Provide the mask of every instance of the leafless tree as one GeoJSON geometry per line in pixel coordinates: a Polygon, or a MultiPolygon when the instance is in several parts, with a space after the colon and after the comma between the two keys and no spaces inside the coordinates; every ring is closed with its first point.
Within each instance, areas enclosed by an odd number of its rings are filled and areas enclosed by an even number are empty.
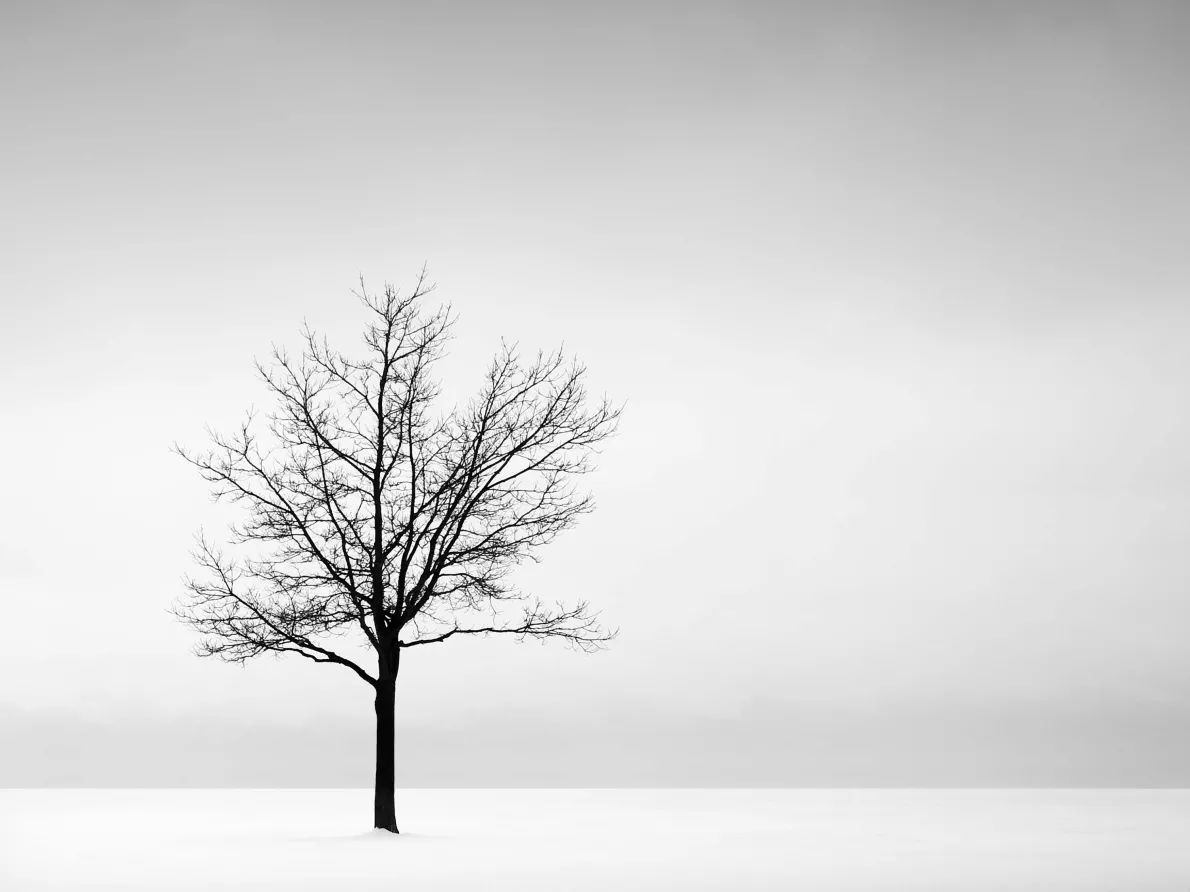
{"type": "Polygon", "coordinates": [[[230,436],[211,431],[211,448],[198,453],[174,447],[212,485],[213,495],[244,508],[221,548],[201,534],[194,554],[202,573],[186,580],[187,593],[173,611],[203,635],[198,653],[240,663],[264,653],[285,653],[346,668],[375,689],[376,743],[374,826],[397,833],[394,803],[394,691],[404,651],[462,636],[502,634],[523,638],[557,638],[585,651],[600,648],[611,639],[586,602],[547,604],[523,594],[510,580],[508,572],[593,508],[590,496],[575,487],[599,446],[615,432],[620,410],[605,399],[590,400],[584,388],[584,368],[557,352],[524,359],[506,343],[492,361],[478,395],[465,407],[435,413],[439,388],[432,373],[447,343],[454,320],[449,307],[423,312],[423,299],[430,290],[423,272],[411,294],[356,292],[369,314],[360,357],[348,357],[304,325],[301,356],[274,347],[271,363],[256,365],[276,404],[262,426],[251,416],[230,436]],[[349,636],[375,657],[373,669],[337,643],[349,636]]]}

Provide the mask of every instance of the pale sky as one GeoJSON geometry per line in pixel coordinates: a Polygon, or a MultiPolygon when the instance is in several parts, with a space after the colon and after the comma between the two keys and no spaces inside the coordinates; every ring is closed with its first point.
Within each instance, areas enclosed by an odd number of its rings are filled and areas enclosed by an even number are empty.
{"type": "Polygon", "coordinates": [[[423,263],[460,316],[452,357],[442,368],[448,398],[465,400],[502,337],[579,354],[595,388],[627,403],[621,430],[591,481],[600,508],[516,577],[545,600],[588,598],[622,636],[597,656],[502,640],[412,650],[398,686],[398,779],[403,785],[1190,784],[1190,251],[1190,7],[1122,1],[1116,4],[254,4],[4,4],[0,9],[0,271],[4,494],[0,525],[0,784],[367,785],[371,776],[371,691],[347,671],[285,659],[234,667],[192,657],[193,634],[169,616],[198,526],[217,531],[221,517],[195,472],[167,451],[266,403],[251,361],[294,339],[303,318],[346,345],[359,333],[355,281],[407,283],[423,263]]]}

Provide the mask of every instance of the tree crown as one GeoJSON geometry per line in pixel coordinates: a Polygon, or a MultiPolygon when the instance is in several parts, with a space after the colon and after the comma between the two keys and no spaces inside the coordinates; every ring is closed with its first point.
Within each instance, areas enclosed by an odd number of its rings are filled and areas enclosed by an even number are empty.
{"type": "Polygon", "coordinates": [[[612,638],[586,603],[548,605],[525,594],[509,580],[509,572],[594,508],[591,497],[577,488],[577,479],[592,469],[592,457],[616,429],[621,410],[605,398],[592,402],[584,387],[585,368],[558,351],[523,360],[515,347],[504,343],[489,366],[478,394],[466,406],[435,413],[439,387],[432,373],[446,346],[454,320],[449,306],[425,313],[421,302],[431,290],[423,274],[407,296],[388,285],[380,295],[356,292],[369,315],[362,356],[350,358],[304,325],[299,357],[274,346],[271,363],[255,365],[276,403],[261,430],[252,413],[232,435],[210,431],[211,447],[200,453],[174,447],[211,484],[213,495],[244,508],[243,519],[230,527],[225,549],[200,536],[194,555],[203,574],[186,579],[187,595],[173,611],[203,635],[198,652],[238,663],[263,653],[296,653],[311,660],[342,664],[370,683],[397,670],[401,650],[462,635],[510,634],[523,638],[559,638],[583,650],[597,649],[612,638]],[[334,637],[350,633],[362,636],[378,654],[378,677],[332,647],[334,637]]]}

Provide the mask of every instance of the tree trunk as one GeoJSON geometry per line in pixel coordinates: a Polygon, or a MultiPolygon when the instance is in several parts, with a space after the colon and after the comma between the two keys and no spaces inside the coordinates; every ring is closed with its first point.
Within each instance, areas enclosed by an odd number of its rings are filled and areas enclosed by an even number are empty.
{"type": "Polygon", "coordinates": [[[377,682],[375,703],[376,721],[376,761],[374,799],[374,827],[399,834],[395,816],[394,788],[395,784],[394,722],[395,714],[395,677],[380,677],[377,682]]]}

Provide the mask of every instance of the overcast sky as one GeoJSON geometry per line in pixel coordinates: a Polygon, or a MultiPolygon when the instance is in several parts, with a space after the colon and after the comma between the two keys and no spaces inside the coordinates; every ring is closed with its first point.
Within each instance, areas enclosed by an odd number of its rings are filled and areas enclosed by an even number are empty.
{"type": "Polygon", "coordinates": [[[466,398],[503,335],[530,347],[564,344],[589,364],[592,387],[627,403],[621,430],[591,482],[600,508],[516,578],[542,598],[590,599],[622,636],[597,656],[508,641],[461,641],[410,652],[397,692],[400,784],[1190,784],[1190,300],[1190,8],[1180,4],[503,4],[337,4],[4,4],[0,9],[0,275],[4,490],[0,515],[0,784],[368,785],[371,775],[371,691],[345,669],[266,659],[242,669],[192,657],[193,634],[169,616],[198,526],[219,527],[201,479],[169,451],[268,403],[251,370],[273,342],[293,344],[301,319],[348,345],[364,321],[349,291],[357,281],[407,283],[423,263],[461,317],[445,378],[447,396],[466,398]]]}

